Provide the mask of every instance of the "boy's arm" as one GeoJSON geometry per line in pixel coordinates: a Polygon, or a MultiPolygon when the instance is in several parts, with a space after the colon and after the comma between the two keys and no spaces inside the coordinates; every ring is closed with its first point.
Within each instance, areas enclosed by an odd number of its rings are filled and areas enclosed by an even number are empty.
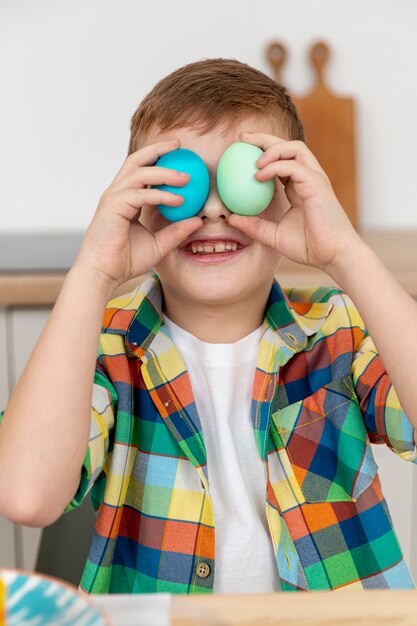
{"type": "Polygon", "coordinates": [[[241,140],[261,147],[265,152],[257,161],[258,171],[255,176],[260,182],[276,178],[277,185],[283,184],[288,203],[277,222],[259,217],[250,217],[234,214],[228,219],[232,225],[261,242],[274,248],[295,262],[317,267],[329,274],[350,297],[361,315],[379,353],[406,415],[414,428],[414,438],[417,443],[417,387],[412,384],[412,375],[415,369],[417,342],[417,304],[396,281],[374,252],[365,244],[353,227],[336,197],[327,176],[315,157],[303,142],[286,140],[275,136],[261,133],[241,133],[241,140]]]}
{"type": "Polygon", "coordinates": [[[152,166],[161,155],[180,147],[177,139],[147,146],[129,156],[111,184],[101,197],[97,210],[85,236],[76,262],[68,274],[53,310],[30,359],[11,397],[0,425],[0,513],[14,522],[37,526],[48,525],[60,516],[77,491],[89,435],[92,392],[98,343],[105,306],[116,286],[146,272],[202,225],[202,219],[195,217],[168,224],[156,232],[148,231],[139,221],[142,206],[164,204],[179,206],[184,201],[180,195],[152,188],[153,185],[174,185],[180,187],[187,182],[188,176],[172,170],[152,166]]]}
{"type": "Polygon", "coordinates": [[[48,322],[12,395],[0,426],[0,512],[15,522],[38,525],[48,524],[60,515],[77,490],[89,435],[91,397],[97,349],[103,314],[107,302],[111,295],[111,287],[99,274],[75,265],[68,274],[48,322]]]}
{"type": "Polygon", "coordinates": [[[404,411],[414,428],[414,439],[417,445],[417,386],[412,384],[411,378],[416,366],[417,338],[417,304],[397,282],[374,251],[370,248],[358,237],[357,245],[340,254],[332,265],[325,270],[351,298],[361,315],[376,347],[398,396],[404,411]]]}

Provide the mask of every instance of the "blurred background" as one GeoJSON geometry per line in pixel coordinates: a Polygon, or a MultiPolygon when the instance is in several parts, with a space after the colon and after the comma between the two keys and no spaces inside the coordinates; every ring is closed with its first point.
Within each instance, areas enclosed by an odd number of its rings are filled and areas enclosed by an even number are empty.
{"type": "MultiPolygon", "coordinates": [[[[417,4],[416,0],[215,0],[205,3],[194,0],[117,0],[0,0],[0,409],[4,408],[44,325],[100,198],[127,156],[130,119],[141,100],[160,79],[183,64],[211,57],[236,58],[275,76],[266,49],[276,40],[286,47],[288,57],[281,70],[281,79],[295,98],[302,98],[312,91],[316,78],[307,57],[314,42],[325,41],[331,52],[325,72],[326,85],[336,99],[352,99],[354,112],[353,145],[354,149],[357,226],[409,293],[417,299],[417,217],[415,188],[417,160],[417,79],[415,69],[417,57],[417,4]]],[[[59,576],[77,584],[87,554],[94,518],[89,501],[44,531],[14,525],[0,517],[0,566],[34,569],[59,576]]],[[[384,446],[374,446],[383,487],[406,558],[417,580],[417,467],[399,459],[384,446]]],[[[329,281],[327,277],[282,264],[279,275],[283,284],[308,284],[329,281]]],[[[347,147],[335,141],[334,154],[343,154],[347,147]]]]}
{"type": "Polygon", "coordinates": [[[413,0],[261,0],[213,0],[209,3],[188,0],[141,2],[134,0],[62,0],[12,1],[1,0],[0,39],[0,172],[0,232],[84,231],[91,218],[100,196],[124,161],[127,151],[130,118],[143,96],[165,75],[185,63],[216,56],[237,58],[273,75],[264,50],[272,40],[281,40],[288,48],[289,56],[283,70],[283,81],[293,94],[305,95],[312,87],[314,78],[307,56],[310,45],[321,38],[331,46],[332,54],[326,72],[327,83],[335,94],[353,98],[356,106],[359,225],[368,228],[405,228],[417,226],[417,214],[413,198],[417,149],[417,118],[413,109],[417,101],[417,82],[414,69],[417,56],[417,3],[413,0]]]}

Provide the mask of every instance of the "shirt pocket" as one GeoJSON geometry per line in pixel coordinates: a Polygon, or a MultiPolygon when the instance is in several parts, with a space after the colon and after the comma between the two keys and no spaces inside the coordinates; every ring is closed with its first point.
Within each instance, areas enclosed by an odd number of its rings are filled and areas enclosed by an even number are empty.
{"type": "Polygon", "coordinates": [[[295,475],[306,501],[312,503],[323,502],[356,501],[359,497],[372,483],[377,473],[378,466],[374,459],[371,446],[357,398],[352,383],[351,376],[347,375],[320,388],[310,396],[285,407],[272,414],[272,422],[286,450],[295,475]]]}

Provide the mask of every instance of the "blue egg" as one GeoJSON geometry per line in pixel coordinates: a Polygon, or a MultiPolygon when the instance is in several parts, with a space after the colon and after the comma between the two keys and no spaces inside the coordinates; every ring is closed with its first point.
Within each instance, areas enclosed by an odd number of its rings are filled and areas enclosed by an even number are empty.
{"type": "Polygon", "coordinates": [[[189,174],[190,178],[189,182],[185,185],[181,187],[166,185],[155,185],[154,188],[178,194],[184,196],[184,203],[177,207],[161,204],[157,205],[157,208],[166,219],[174,222],[186,219],[194,216],[198,214],[202,208],[208,196],[210,185],[210,179],[207,167],[202,159],[194,152],[187,149],[179,148],[164,155],[158,159],[154,166],[164,167],[189,174]]]}

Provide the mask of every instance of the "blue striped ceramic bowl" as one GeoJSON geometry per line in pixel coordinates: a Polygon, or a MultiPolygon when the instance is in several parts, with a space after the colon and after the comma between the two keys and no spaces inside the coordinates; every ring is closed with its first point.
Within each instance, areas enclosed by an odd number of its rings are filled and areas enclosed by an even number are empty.
{"type": "Polygon", "coordinates": [[[6,598],[5,602],[6,614],[6,626],[110,626],[109,620],[89,603],[87,599],[78,594],[76,588],[58,579],[30,572],[18,570],[0,569],[0,579],[6,587],[6,598]]]}

